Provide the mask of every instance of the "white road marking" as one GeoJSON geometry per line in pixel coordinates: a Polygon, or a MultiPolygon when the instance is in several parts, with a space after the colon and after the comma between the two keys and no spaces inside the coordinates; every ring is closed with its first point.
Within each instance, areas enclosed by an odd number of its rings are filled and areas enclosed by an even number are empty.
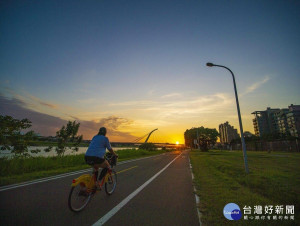
{"type": "MultiPolygon", "coordinates": [[[[81,170],[73,172],[62,174],[45,178],[43,178],[31,181],[21,183],[10,185],[0,187],[0,192],[17,188],[31,185],[45,182],[62,178],[66,177],[83,173],[87,172],[91,172],[91,168],[83,170],[81,170]]],[[[153,155],[155,156],[152,156],[141,158],[124,161],[123,161],[117,164],[120,165],[136,161],[143,160],[149,158],[157,157],[157,155],[153,155]]]]}
{"type": "Polygon", "coordinates": [[[196,192],[197,192],[196,188],[195,187],[194,176],[191,163],[190,159],[189,157],[190,172],[191,170],[192,181],[194,185],[193,184],[194,195],[195,193],[196,207],[199,221],[199,225],[202,226],[202,224],[201,219],[202,215],[199,209],[200,201],[200,199],[196,192]]]}
{"type": "Polygon", "coordinates": [[[113,216],[123,207],[133,198],[149,184],[158,176],[172,164],[177,158],[181,156],[181,154],[175,158],[162,169],[147,181],[128,196],[116,206],[100,219],[95,223],[94,222],[93,226],[97,226],[102,225],[105,223],[113,216]]]}

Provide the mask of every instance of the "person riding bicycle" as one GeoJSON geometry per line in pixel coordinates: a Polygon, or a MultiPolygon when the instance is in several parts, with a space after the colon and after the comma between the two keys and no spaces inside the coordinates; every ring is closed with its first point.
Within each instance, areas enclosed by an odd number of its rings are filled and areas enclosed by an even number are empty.
{"type": "Polygon", "coordinates": [[[107,169],[101,172],[106,173],[108,168],[109,170],[110,168],[110,164],[104,157],[107,148],[111,154],[116,157],[118,157],[118,156],[113,150],[111,147],[109,140],[106,136],[107,131],[105,127],[101,127],[98,134],[93,137],[91,142],[85,154],[85,160],[87,164],[92,165],[95,169],[95,174],[97,178],[99,168],[102,168],[107,169]]]}

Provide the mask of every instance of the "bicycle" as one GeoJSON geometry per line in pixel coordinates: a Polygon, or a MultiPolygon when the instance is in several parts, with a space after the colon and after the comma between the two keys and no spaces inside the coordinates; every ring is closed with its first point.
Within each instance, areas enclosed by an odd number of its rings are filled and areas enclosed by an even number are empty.
{"type": "Polygon", "coordinates": [[[101,191],[104,184],[106,194],[111,195],[114,191],[116,187],[117,183],[117,174],[113,167],[116,166],[117,161],[117,157],[114,156],[109,153],[105,154],[105,158],[109,163],[111,165],[111,169],[103,168],[99,176],[95,173],[96,171],[94,167],[93,168],[92,174],[84,174],[77,178],[72,180],[71,188],[68,199],[68,205],[71,211],[75,212],[79,212],[83,210],[87,205],[90,201],[93,196],[98,192],[96,191],[101,191]]]}

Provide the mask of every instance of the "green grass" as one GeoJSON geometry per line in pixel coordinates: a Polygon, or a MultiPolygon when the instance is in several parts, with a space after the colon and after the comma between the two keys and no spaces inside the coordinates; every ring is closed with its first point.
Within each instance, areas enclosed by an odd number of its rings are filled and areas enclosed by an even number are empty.
{"type": "Polygon", "coordinates": [[[274,152],[270,153],[262,152],[248,152],[249,175],[245,173],[243,156],[241,151],[217,151],[201,152],[193,150],[190,154],[191,162],[195,178],[194,180],[198,195],[200,198],[200,211],[202,214],[201,220],[204,225],[300,225],[300,153],[282,153],[274,152]],[[252,212],[255,205],[260,205],[264,207],[266,205],[274,205],[273,210],[278,205],[288,205],[295,205],[295,221],[289,220],[250,220],[246,221],[242,219],[238,221],[230,221],[225,218],[223,214],[224,206],[229,203],[236,203],[241,209],[243,214],[243,206],[252,206],[252,212]]]}
{"type": "MultiPolygon", "coordinates": [[[[40,157],[20,158],[8,159],[0,158],[0,186],[12,184],[55,175],[68,172],[89,168],[91,167],[86,164],[84,158],[84,153],[79,155],[69,155],[61,157],[40,157]]],[[[130,159],[138,158],[146,156],[156,155],[165,152],[161,150],[152,151],[129,149],[124,149],[117,152],[119,156],[118,161],[122,161],[130,159]]]]}

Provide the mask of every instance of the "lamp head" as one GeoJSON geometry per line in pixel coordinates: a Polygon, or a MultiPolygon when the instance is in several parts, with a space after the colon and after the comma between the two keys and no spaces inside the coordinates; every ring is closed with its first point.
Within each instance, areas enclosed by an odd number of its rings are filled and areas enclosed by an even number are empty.
{"type": "Polygon", "coordinates": [[[214,65],[215,64],[209,62],[205,65],[209,67],[213,67],[214,65]]]}

